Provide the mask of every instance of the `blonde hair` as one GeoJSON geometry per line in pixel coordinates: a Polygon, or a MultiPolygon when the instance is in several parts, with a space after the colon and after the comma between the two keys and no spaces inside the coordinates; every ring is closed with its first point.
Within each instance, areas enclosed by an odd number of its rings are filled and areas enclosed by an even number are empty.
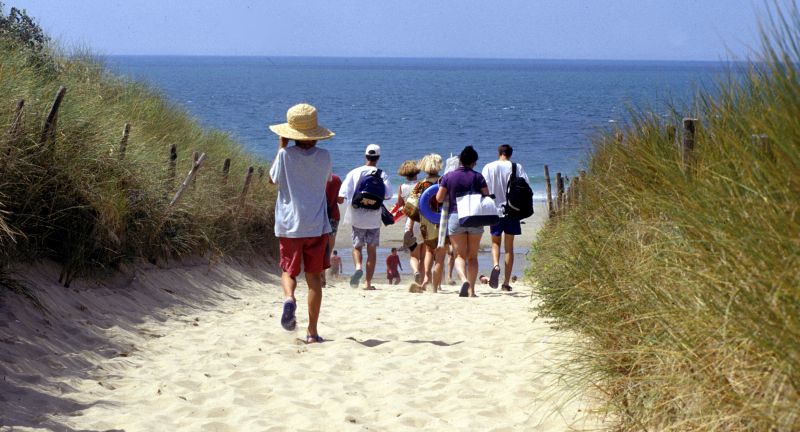
{"type": "Polygon", "coordinates": [[[433,153],[425,156],[419,161],[418,168],[423,172],[429,175],[435,175],[439,173],[442,168],[442,157],[438,154],[433,153]]]}
{"type": "Polygon", "coordinates": [[[420,170],[417,165],[417,161],[412,160],[408,160],[403,162],[400,167],[398,171],[398,175],[405,177],[415,177],[419,174],[420,170]]]}

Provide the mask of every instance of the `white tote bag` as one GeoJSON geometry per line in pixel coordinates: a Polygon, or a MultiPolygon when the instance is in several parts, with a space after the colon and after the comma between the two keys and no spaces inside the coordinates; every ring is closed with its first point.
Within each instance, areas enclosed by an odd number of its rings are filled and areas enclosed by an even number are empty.
{"type": "Polygon", "coordinates": [[[471,193],[457,198],[456,203],[460,225],[466,227],[478,227],[494,225],[499,223],[500,219],[497,206],[494,199],[488,196],[484,196],[479,193],[471,193]]]}

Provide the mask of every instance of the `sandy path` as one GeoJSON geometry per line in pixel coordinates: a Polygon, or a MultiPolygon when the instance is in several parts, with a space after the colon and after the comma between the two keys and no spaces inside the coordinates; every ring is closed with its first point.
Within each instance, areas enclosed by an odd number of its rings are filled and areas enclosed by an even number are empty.
{"type": "Polygon", "coordinates": [[[509,295],[484,287],[476,299],[459,298],[452,287],[441,294],[408,294],[399,286],[382,286],[371,292],[351,289],[341,282],[326,291],[320,328],[328,343],[308,346],[297,340],[305,335],[305,287],[299,289],[298,331],[286,332],[278,324],[282,296],[274,279],[267,284],[242,280],[236,296],[217,307],[163,322],[144,322],[141,329],[164,336],[140,342],[135,353],[105,361],[99,374],[75,384],[81,403],[102,402],[63,422],[77,429],[254,431],[259,430],[527,430],[557,431],[583,425],[577,401],[555,408],[553,401],[563,396],[551,376],[542,373],[558,356],[551,344],[565,339],[540,322],[533,323],[529,290],[524,287],[509,295]]]}

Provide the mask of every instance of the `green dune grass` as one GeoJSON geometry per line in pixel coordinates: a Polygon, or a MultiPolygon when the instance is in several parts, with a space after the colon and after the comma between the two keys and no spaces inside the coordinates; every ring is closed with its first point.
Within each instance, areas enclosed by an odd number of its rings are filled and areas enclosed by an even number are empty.
{"type": "Polygon", "coordinates": [[[272,230],[273,209],[276,191],[257,170],[268,166],[243,152],[240,145],[223,132],[205,129],[184,111],[147,86],[111,75],[96,61],[86,56],[66,56],[53,52],[45,44],[31,45],[7,23],[0,35],[0,264],[29,259],[51,258],[64,264],[78,275],[142,258],[152,260],[202,254],[218,256],[235,252],[263,255],[271,253],[275,246],[272,230]],[[193,151],[206,153],[206,160],[193,185],[176,207],[168,211],[168,202],[191,168],[193,151]],[[68,88],[58,115],[54,141],[43,144],[41,138],[43,124],[59,86],[68,88]],[[238,212],[237,205],[248,166],[257,167],[244,207],[238,212]],[[168,180],[169,146],[175,144],[178,150],[176,181],[168,180]],[[119,147],[124,123],[132,125],[125,157],[120,159],[119,147]],[[17,133],[11,133],[18,99],[24,99],[23,118],[17,133]],[[223,184],[222,169],[224,158],[232,158],[229,180],[223,184]]]}
{"type": "Polygon", "coordinates": [[[577,384],[588,385],[604,397],[621,430],[729,430],[780,431],[800,430],[800,84],[798,77],[800,54],[800,14],[794,10],[776,12],[764,33],[762,56],[748,69],[743,80],[731,78],[712,93],[700,93],[690,115],[700,119],[692,166],[686,170],[669,125],[677,126],[680,140],[681,118],[666,120],[635,113],[621,143],[609,136],[600,137],[587,164],[587,175],[579,190],[580,200],[567,215],[550,222],[535,242],[528,276],[538,280],[539,313],[560,327],[570,329],[582,336],[564,376],[577,384]],[[753,134],[768,136],[764,146],[753,134]]]}

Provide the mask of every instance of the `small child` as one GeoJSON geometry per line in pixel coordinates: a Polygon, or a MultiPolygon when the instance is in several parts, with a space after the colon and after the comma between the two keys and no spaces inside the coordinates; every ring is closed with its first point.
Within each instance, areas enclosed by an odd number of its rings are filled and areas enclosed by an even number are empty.
{"type": "Polygon", "coordinates": [[[386,258],[387,276],[390,284],[396,285],[400,283],[400,274],[398,270],[398,265],[401,271],[402,269],[402,265],[399,257],[397,254],[397,248],[391,248],[391,254],[386,258]]]}
{"type": "Polygon", "coordinates": [[[342,271],[342,259],[338,255],[338,251],[334,249],[330,258],[330,265],[331,263],[330,271],[332,279],[337,280],[342,271]]]}

